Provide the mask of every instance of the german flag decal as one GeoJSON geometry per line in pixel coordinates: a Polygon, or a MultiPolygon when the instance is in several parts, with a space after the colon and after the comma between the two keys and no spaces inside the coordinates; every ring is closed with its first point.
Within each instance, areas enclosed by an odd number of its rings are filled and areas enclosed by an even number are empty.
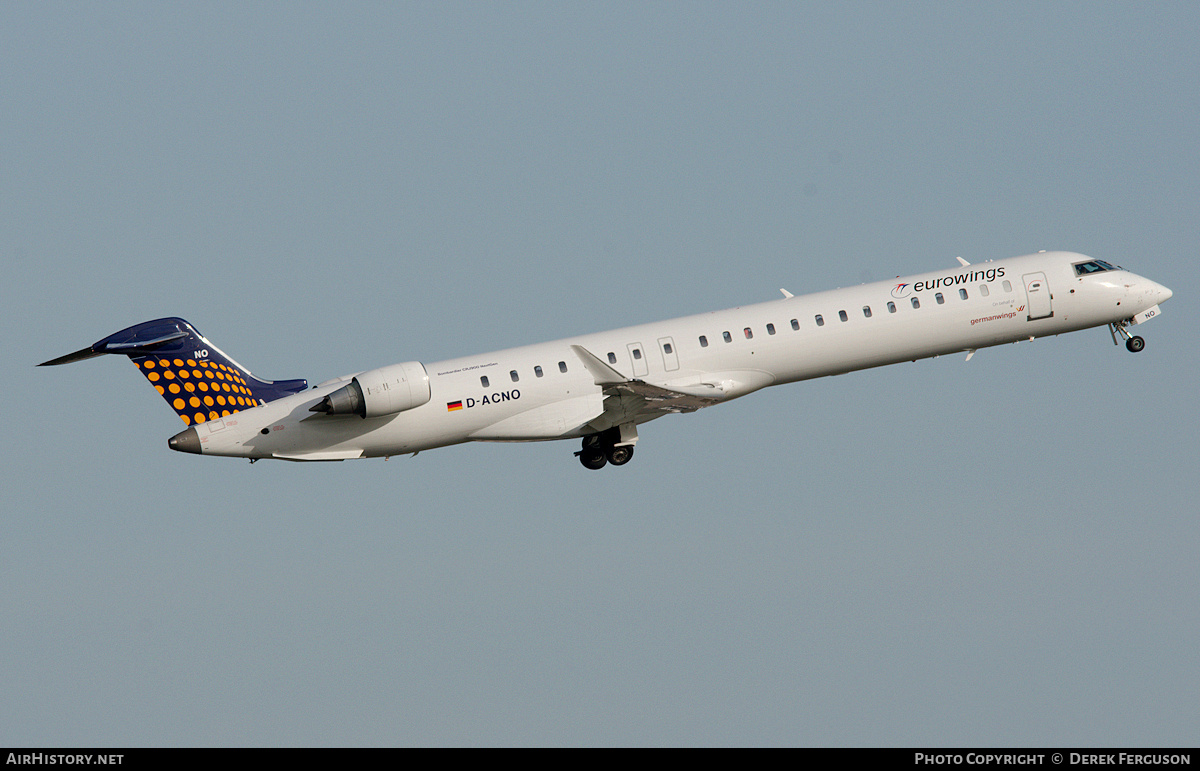
{"type": "Polygon", "coordinates": [[[447,410],[452,411],[461,410],[463,406],[462,401],[460,400],[447,403],[447,410]]]}

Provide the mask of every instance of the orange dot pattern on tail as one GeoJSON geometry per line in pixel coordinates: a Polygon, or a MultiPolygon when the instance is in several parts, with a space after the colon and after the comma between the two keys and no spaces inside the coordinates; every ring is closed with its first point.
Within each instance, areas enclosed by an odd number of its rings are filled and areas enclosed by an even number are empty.
{"type": "Polygon", "coordinates": [[[247,381],[236,368],[215,362],[151,357],[140,360],[134,360],[134,364],[187,425],[197,424],[231,415],[257,405],[247,381]]]}

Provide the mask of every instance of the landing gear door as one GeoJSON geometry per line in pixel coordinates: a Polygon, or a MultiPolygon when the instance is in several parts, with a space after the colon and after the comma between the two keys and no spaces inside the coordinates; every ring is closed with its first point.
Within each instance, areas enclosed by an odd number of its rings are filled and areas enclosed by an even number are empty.
{"type": "Polygon", "coordinates": [[[1051,295],[1044,272],[1024,274],[1023,279],[1027,296],[1028,320],[1034,320],[1053,316],[1051,295]]]}

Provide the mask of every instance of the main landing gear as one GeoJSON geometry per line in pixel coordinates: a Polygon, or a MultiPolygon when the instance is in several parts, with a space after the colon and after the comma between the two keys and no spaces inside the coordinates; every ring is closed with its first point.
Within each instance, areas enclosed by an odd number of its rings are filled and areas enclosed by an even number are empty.
{"type": "MultiPolygon", "coordinates": [[[[581,451],[575,453],[584,467],[593,470],[598,470],[610,463],[615,466],[620,466],[629,462],[633,456],[634,448],[633,443],[623,444],[616,444],[622,440],[620,428],[616,427],[600,433],[587,436],[583,438],[581,451]]],[[[636,442],[636,432],[632,439],[636,442]]],[[[627,434],[625,441],[630,441],[627,434]]]]}
{"type": "Polygon", "coordinates": [[[1118,322],[1110,323],[1110,329],[1113,339],[1114,345],[1119,344],[1118,335],[1125,338],[1127,350],[1133,353],[1141,352],[1145,346],[1145,342],[1143,338],[1139,336],[1133,336],[1126,330],[1127,321],[1118,322]]]}

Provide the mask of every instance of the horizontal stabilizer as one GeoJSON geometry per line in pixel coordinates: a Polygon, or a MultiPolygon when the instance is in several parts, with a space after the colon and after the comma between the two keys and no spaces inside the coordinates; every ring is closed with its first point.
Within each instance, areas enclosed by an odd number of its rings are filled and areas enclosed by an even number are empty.
{"type": "Polygon", "coordinates": [[[84,349],[43,363],[37,366],[51,366],[72,363],[105,354],[120,354],[132,357],[138,355],[149,355],[165,347],[169,343],[183,340],[189,336],[189,332],[172,323],[182,319],[162,319],[151,322],[147,322],[128,328],[103,339],[84,349]]]}
{"type": "Polygon", "coordinates": [[[103,355],[105,351],[96,351],[89,347],[42,363],[36,366],[54,366],[72,363],[103,355]]]}

